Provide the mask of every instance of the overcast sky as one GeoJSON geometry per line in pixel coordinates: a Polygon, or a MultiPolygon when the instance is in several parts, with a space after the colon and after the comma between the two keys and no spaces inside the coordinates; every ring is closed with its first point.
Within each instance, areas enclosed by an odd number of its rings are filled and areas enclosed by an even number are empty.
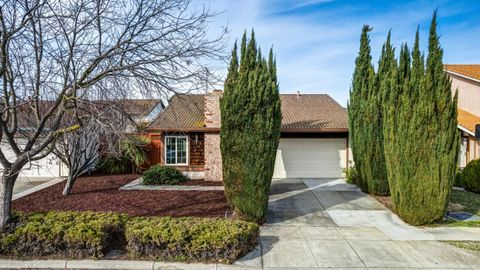
{"type": "MultiPolygon", "coordinates": [[[[444,63],[480,63],[480,0],[409,1],[373,1],[319,0],[219,0],[194,0],[196,4],[204,4],[214,11],[221,12],[210,25],[211,32],[218,32],[219,27],[226,26],[230,29],[229,42],[231,47],[236,39],[240,39],[244,30],[255,29],[257,41],[265,53],[272,45],[278,61],[278,75],[281,93],[327,93],[345,106],[347,102],[355,58],[358,51],[360,31],[364,23],[372,27],[371,42],[374,64],[378,61],[379,52],[389,29],[392,29],[392,41],[397,48],[405,41],[412,45],[416,28],[420,26],[422,49],[426,49],[429,23],[434,9],[438,7],[438,31],[441,36],[441,44],[444,49],[444,63]]],[[[226,66],[219,65],[211,68],[219,71],[226,70],[226,66]]]]}

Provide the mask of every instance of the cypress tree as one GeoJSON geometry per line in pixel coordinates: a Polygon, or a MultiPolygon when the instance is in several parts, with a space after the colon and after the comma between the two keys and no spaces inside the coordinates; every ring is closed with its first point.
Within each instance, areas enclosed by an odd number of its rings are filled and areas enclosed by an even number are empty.
{"type": "Polygon", "coordinates": [[[430,28],[428,55],[425,68],[423,57],[420,52],[418,29],[412,54],[412,62],[411,67],[407,64],[406,49],[401,52],[397,92],[398,100],[396,104],[390,99],[390,112],[387,116],[389,120],[384,122],[385,140],[385,152],[387,163],[387,170],[393,204],[396,212],[404,220],[414,225],[420,225],[430,223],[443,217],[447,204],[456,168],[459,143],[459,138],[457,128],[457,120],[456,95],[452,97],[450,81],[444,72],[442,60],[443,54],[436,31],[436,13],[435,11],[430,28]]]}
{"type": "Polygon", "coordinates": [[[240,49],[240,61],[238,61],[236,44],[233,50],[228,74],[224,86],[224,94],[220,102],[222,120],[221,127],[221,147],[225,192],[228,202],[237,216],[249,221],[263,222],[265,217],[276,155],[280,135],[281,119],[279,88],[276,73],[276,62],[271,49],[267,60],[262,55],[256,44],[253,30],[248,43],[245,32],[243,36],[240,49]]]}
{"type": "Polygon", "coordinates": [[[382,100],[383,96],[380,87],[384,82],[383,76],[388,73],[389,68],[383,64],[391,54],[387,55],[386,46],[384,48],[380,62],[382,72],[376,77],[371,60],[371,58],[368,32],[372,29],[366,24],[362,30],[360,42],[360,50],[356,62],[348,108],[349,118],[349,128],[351,145],[356,168],[359,174],[356,184],[365,192],[378,195],[387,195],[389,190],[388,185],[383,147],[382,100]]]}

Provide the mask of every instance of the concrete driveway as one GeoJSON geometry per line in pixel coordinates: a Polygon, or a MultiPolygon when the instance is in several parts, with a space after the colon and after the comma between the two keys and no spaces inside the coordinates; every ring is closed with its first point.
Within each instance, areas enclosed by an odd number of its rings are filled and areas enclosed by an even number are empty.
{"type": "Polygon", "coordinates": [[[378,202],[360,191],[354,186],[346,183],[341,179],[283,179],[272,182],[267,222],[261,229],[261,245],[253,252],[231,266],[218,266],[218,269],[232,269],[244,267],[262,269],[319,269],[323,268],[352,269],[419,269],[480,269],[480,255],[434,240],[436,236],[426,231],[409,226],[378,202]]]}
{"type": "Polygon", "coordinates": [[[13,191],[13,195],[27,190],[45,183],[51,180],[55,179],[55,177],[18,177],[15,183],[13,191]]]}

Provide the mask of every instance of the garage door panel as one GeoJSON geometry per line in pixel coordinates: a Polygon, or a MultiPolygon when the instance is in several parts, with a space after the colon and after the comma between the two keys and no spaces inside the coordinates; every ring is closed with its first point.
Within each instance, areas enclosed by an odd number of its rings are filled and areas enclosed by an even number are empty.
{"type": "Polygon", "coordinates": [[[346,153],[345,149],[346,143],[346,139],[281,139],[277,153],[275,165],[274,178],[320,178],[341,177],[343,169],[346,163],[346,153]]]}

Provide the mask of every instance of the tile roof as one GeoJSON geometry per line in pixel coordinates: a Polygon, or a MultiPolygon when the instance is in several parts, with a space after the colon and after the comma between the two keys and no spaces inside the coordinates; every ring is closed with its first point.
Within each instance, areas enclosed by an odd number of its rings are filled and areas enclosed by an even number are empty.
{"type": "MultiPolygon", "coordinates": [[[[297,94],[281,94],[282,123],[282,129],[292,131],[298,130],[319,129],[331,129],[348,130],[348,119],[346,110],[328,95],[324,94],[302,94],[298,96],[297,94]]],[[[203,94],[186,94],[173,97],[169,105],[150,126],[153,129],[189,129],[191,130],[204,128],[204,112],[205,102],[203,94]]]]}
{"type": "Polygon", "coordinates": [[[205,98],[203,94],[183,94],[179,95],[176,95],[172,97],[169,105],[165,109],[152,123],[150,127],[156,128],[173,129],[185,129],[204,128],[204,110],[205,98]]]}
{"type": "Polygon", "coordinates": [[[480,80],[480,64],[446,64],[445,66],[444,64],[444,69],[448,72],[456,73],[473,79],[480,80]]]}
{"type": "Polygon", "coordinates": [[[466,129],[472,133],[475,133],[475,126],[476,124],[480,124],[480,117],[460,109],[458,109],[458,115],[457,117],[458,121],[458,125],[466,129]]]}
{"type": "MultiPolygon", "coordinates": [[[[147,116],[154,106],[161,102],[159,99],[118,99],[116,100],[97,100],[84,102],[80,102],[79,105],[80,113],[96,113],[98,110],[107,111],[105,118],[113,116],[107,112],[115,109],[130,117],[138,117],[147,116]]],[[[29,128],[36,127],[37,123],[32,115],[34,115],[34,110],[31,106],[31,103],[24,103],[17,108],[18,124],[19,128],[29,128]]],[[[38,102],[40,114],[42,116],[55,105],[55,101],[49,100],[41,100],[38,102]]],[[[68,123],[72,120],[65,116],[64,115],[64,122],[68,123]]],[[[52,123],[47,122],[47,126],[52,123]]]]}
{"type": "Polygon", "coordinates": [[[106,102],[113,104],[114,104],[121,108],[127,115],[134,116],[147,116],[154,107],[160,102],[161,102],[160,99],[119,99],[117,100],[110,100],[106,102]]]}
{"type": "Polygon", "coordinates": [[[348,119],[346,110],[328,95],[324,94],[302,94],[298,96],[295,94],[281,94],[282,126],[283,129],[348,129],[348,119]]]}

